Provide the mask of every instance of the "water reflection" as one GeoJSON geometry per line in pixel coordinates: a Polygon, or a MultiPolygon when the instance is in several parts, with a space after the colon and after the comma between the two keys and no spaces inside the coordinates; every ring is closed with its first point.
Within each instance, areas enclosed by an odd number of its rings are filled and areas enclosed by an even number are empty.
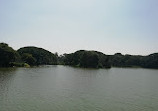
{"type": "Polygon", "coordinates": [[[41,67],[25,68],[17,68],[0,69],[0,111],[47,111],[97,111],[124,111],[157,111],[158,107],[158,84],[158,71],[156,70],[125,68],[98,69],[86,69],[69,67],[61,66],[39,66],[41,67]]]}
{"type": "Polygon", "coordinates": [[[0,68],[0,84],[2,84],[8,81],[10,81],[11,78],[16,74],[17,68],[0,68]]]}
{"type": "Polygon", "coordinates": [[[16,73],[17,69],[18,68],[0,68],[0,101],[3,100],[1,101],[5,101],[3,99],[5,98],[3,97],[8,97],[9,88],[13,81],[13,79],[16,73]]]}

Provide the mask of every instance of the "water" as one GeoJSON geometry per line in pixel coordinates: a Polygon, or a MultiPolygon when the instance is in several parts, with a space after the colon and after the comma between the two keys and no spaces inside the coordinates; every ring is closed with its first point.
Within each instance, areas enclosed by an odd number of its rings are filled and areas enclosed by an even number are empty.
{"type": "Polygon", "coordinates": [[[158,70],[151,69],[131,68],[112,68],[108,70],[106,69],[85,69],[77,68],[62,66],[40,66],[42,67],[28,68],[16,68],[0,69],[0,111],[158,111],[158,70]]]}

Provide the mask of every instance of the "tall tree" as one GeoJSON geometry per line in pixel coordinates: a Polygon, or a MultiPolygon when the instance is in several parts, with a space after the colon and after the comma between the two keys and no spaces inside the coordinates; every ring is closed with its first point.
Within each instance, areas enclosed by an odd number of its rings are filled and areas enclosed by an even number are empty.
{"type": "Polygon", "coordinates": [[[7,45],[9,44],[4,43],[0,43],[0,67],[9,67],[10,63],[13,62],[18,61],[20,58],[19,54],[12,48],[7,45]]]}

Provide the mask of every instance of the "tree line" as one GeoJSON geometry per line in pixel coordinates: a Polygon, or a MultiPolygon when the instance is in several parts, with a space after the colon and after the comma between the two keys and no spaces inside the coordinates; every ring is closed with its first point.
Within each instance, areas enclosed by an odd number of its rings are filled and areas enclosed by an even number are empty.
{"type": "Polygon", "coordinates": [[[94,51],[89,51],[81,50],[79,51],[74,52],[76,53],[66,54],[65,54],[59,57],[58,60],[60,64],[67,65],[83,67],[88,68],[86,67],[97,68],[103,68],[120,67],[134,67],[151,68],[158,68],[158,53],[154,53],[147,56],[135,55],[131,55],[125,54],[127,55],[122,55],[121,53],[117,53],[113,55],[106,55],[100,52],[94,51]]]}
{"type": "Polygon", "coordinates": [[[57,63],[57,57],[52,53],[44,49],[36,47],[24,47],[17,50],[17,51],[13,49],[14,48],[8,46],[8,44],[4,43],[0,43],[0,67],[11,67],[16,66],[23,67],[39,65],[56,65],[57,63]]]}
{"type": "Polygon", "coordinates": [[[17,50],[18,51],[15,50],[7,44],[5,43],[0,43],[0,67],[11,67],[15,66],[22,67],[36,66],[39,65],[58,65],[58,64],[62,65],[66,65],[78,67],[89,68],[102,68],[121,67],[134,67],[153,68],[158,68],[158,53],[154,53],[147,56],[135,55],[127,55],[129,54],[124,55],[120,53],[117,53],[113,55],[107,55],[101,52],[95,51],[80,50],[73,53],[67,54],[65,54],[58,56],[58,53],[54,54],[42,48],[34,47],[23,47],[17,50]]]}

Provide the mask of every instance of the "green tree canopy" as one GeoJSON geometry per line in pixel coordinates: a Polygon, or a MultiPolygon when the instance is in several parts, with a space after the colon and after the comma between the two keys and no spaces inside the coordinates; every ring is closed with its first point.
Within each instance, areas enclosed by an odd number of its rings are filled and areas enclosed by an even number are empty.
{"type": "Polygon", "coordinates": [[[106,55],[100,52],[94,51],[78,50],[80,51],[76,51],[75,53],[67,54],[62,55],[64,56],[59,57],[60,62],[66,64],[64,65],[69,65],[82,67],[89,68],[110,68],[111,66],[110,62],[109,61],[109,56],[106,55]]]}
{"type": "Polygon", "coordinates": [[[80,60],[80,66],[86,68],[90,67],[91,68],[98,68],[99,59],[97,54],[94,52],[89,51],[85,51],[82,56],[80,60]]]}
{"type": "Polygon", "coordinates": [[[23,53],[21,57],[22,61],[32,66],[36,64],[36,60],[32,55],[32,54],[27,53],[23,53]]]}
{"type": "Polygon", "coordinates": [[[30,54],[31,54],[34,59],[36,60],[35,64],[38,65],[53,65],[57,64],[57,57],[52,53],[42,48],[34,47],[22,47],[24,48],[20,48],[18,51],[21,56],[25,53],[30,54]]]}
{"type": "Polygon", "coordinates": [[[9,67],[11,62],[14,62],[19,60],[20,58],[19,54],[12,48],[7,45],[9,44],[4,43],[0,43],[0,67],[9,67]]]}

